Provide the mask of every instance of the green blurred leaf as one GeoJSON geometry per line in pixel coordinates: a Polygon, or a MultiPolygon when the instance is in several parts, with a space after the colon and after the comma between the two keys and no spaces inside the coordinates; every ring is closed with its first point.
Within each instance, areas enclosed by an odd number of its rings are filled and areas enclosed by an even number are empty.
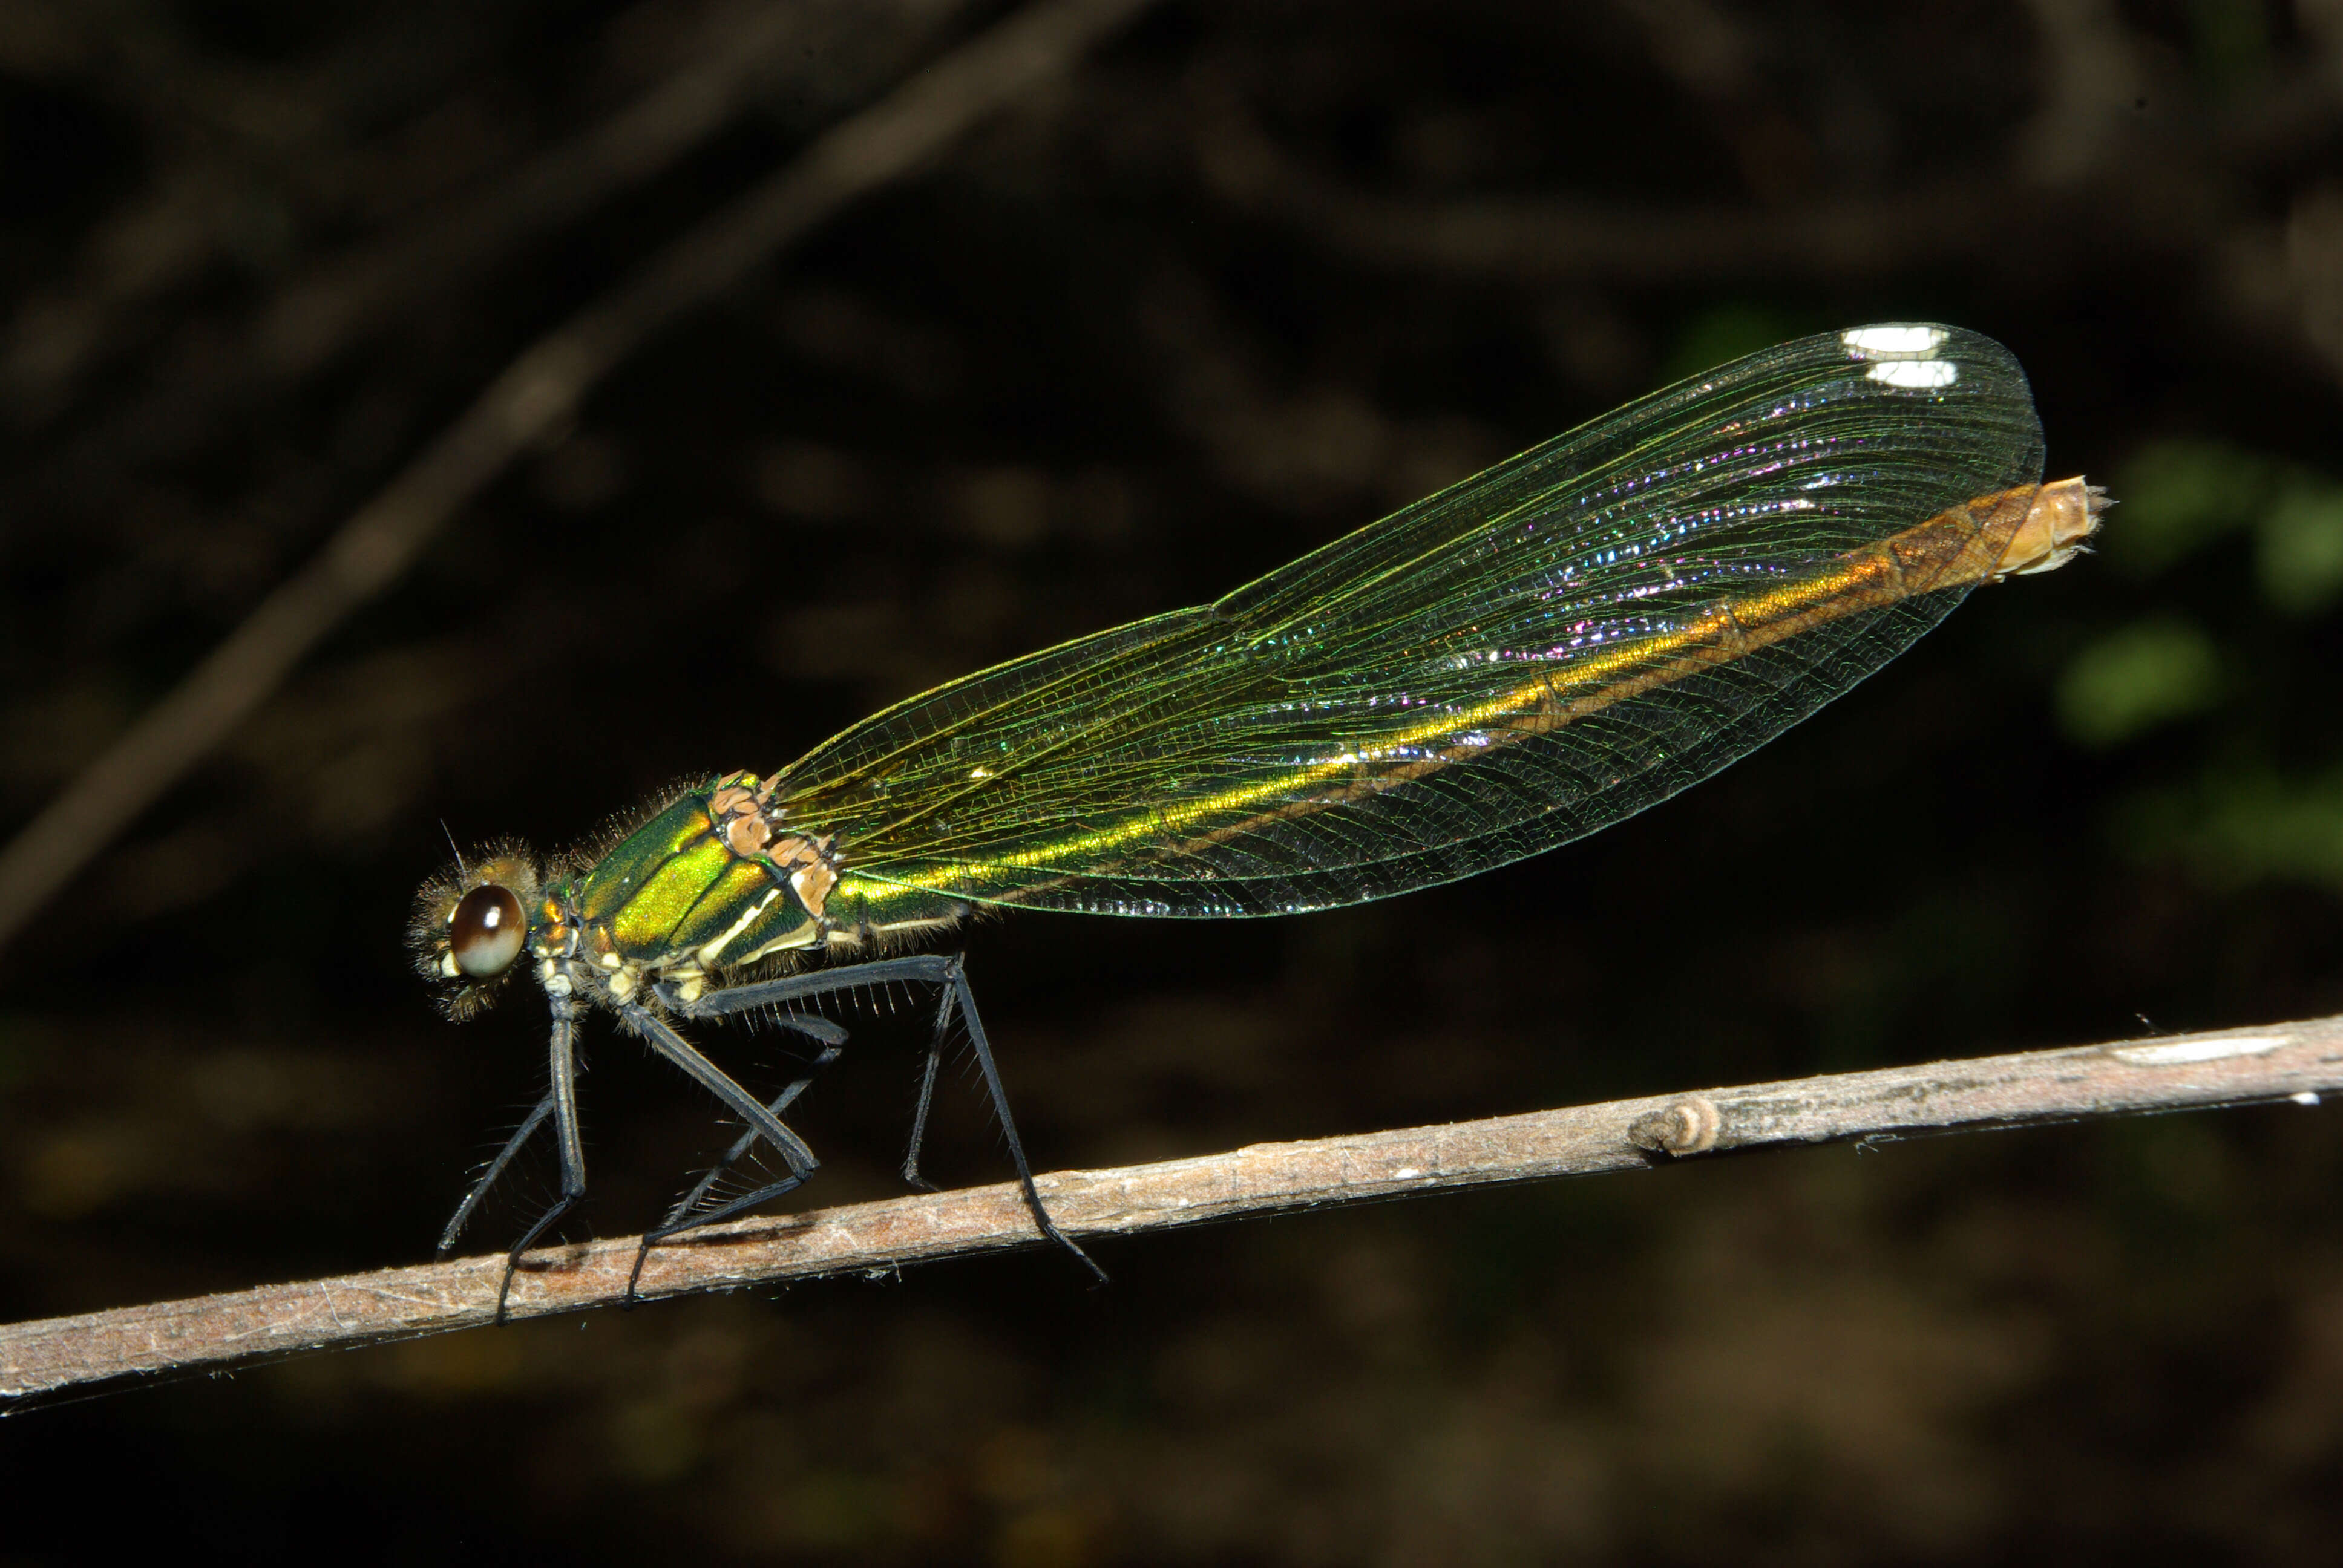
{"type": "Polygon", "coordinates": [[[2076,742],[2094,749],[2113,746],[2156,727],[2204,711],[2218,699],[2221,683],[2220,655],[2211,638],[2195,626],[2171,618],[2142,621],[2107,635],[2086,647],[2068,665],[2056,684],[2056,705],[2062,729],[2076,742]]]}
{"type": "Polygon", "coordinates": [[[2305,478],[2290,484],[2260,522],[2257,566],[2265,596],[2278,608],[2299,615],[2322,608],[2343,589],[2343,487],[2305,478]]]}
{"type": "Polygon", "coordinates": [[[2111,490],[2123,503],[2119,527],[2106,530],[2101,552],[2117,566],[2143,576],[2164,570],[2207,543],[2254,520],[2265,505],[2280,471],[2276,460],[2220,442],[2185,439],[2154,443],[2139,450],[2117,471],[2111,490]]]}
{"type": "Polygon", "coordinates": [[[2207,879],[2227,885],[2268,880],[2303,881],[2343,889],[2343,768],[2306,779],[2289,779],[2266,768],[2214,771],[2194,788],[2145,792],[2119,808],[2115,819],[2116,836],[2127,849],[2143,860],[2183,859],[2207,879]]]}

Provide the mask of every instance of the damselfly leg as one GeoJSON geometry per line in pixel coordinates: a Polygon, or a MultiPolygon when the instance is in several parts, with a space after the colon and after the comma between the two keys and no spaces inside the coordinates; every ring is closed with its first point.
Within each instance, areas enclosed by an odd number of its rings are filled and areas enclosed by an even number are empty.
{"type": "MultiPolygon", "coordinates": [[[[954,1018],[961,1020],[1004,1138],[1023,1197],[1041,1235],[1075,1258],[1101,1283],[1108,1279],[1103,1270],[1052,1221],[1040,1197],[966,974],[962,955],[922,954],[820,970],[717,990],[686,1002],[669,986],[659,987],[661,998],[685,1017],[696,1019],[722,1017],[874,985],[903,982],[936,984],[942,990],[923,1070],[911,1136],[902,1171],[906,1182],[920,1190],[933,1190],[919,1173],[918,1162],[944,1043],[954,1018]]],[[[745,1202],[692,1225],[708,1223],[746,1206],[745,1202]]],[[[727,1161],[745,1152],[745,1145],[737,1147],[727,1161]]]]}
{"type": "MultiPolygon", "coordinates": [[[[547,987],[553,1016],[549,1034],[551,1086],[477,1180],[443,1231],[437,1251],[443,1257],[452,1250],[479,1203],[527,1143],[549,1120],[555,1125],[560,1166],[560,1193],[509,1250],[494,1322],[505,1322],[511,1282],[525,1253],[585,1195],[585,1165],[577,1106],[577,1029],[580,1008],[573,984],[547,987]]],[[[803,1079],[769,1110],[654,1014],[635,1002],[617,1006],[621,1020],[653,1048],[750,1124],[728,1162],[738,1158],[759,1137],[775,1148],[792,1174],[780,1191],[801,1182],[819,1164],[809,1148],[778,1119],[778,1111],[802,1091],[803,1079]]],[[[825,1049],[818,1066],[835,1057],[846,1031],[825,1019],[782,1016],[776,1021],[822,1042],[825,1049]]]]}
{"type": "MultiPolygon", "coordinates": [[[[673,1206],[660,1225],[644,1233],[630,1275],[623,1306],[633,1307],[640,1275],[651,1247],[684,1231],[716,1223],[797,1189],[818,1166],[818,1161],[803,1169],[791,1165],[788,1175],[725,1201],[703,1213],[696,1211],[731,1168],[749,1154],[759,1134],[754,1129],[745,1131],[689,1191],[673,1206]]],[[[816,1076],[842,1054],[846,1031],[824,1019],[794,1019],[788,1026],[821,1039],[819,1030],[835,1030],[835,1035],[796,1079],[767,1107],[778,1118],[811,1083],[816,1076]]]]}
{"type": "Polygon", "coordinates": [[[443,1253],[461,1221],[535,1124],[541,1124],[548,1109],[555,1126],[560,1171],[560,1195],[511,1247],[499,1289],[494,1322],[500,1326],[506,1320],[510,1284],[520,1260],[536,1240],[576,1205],[585,1193],[586,1173],[576,1093],[576,1040],[579,1004],[573,988],[566,983],[547,988],[552,1016],[549,1032],[550,1085],[544,1107],[524,1122],[525,1131],[517,1134],[465,1201],[443,1239],[443,1253]]]}
{"type": "MultiPolygon", "coordinates": [[[[774,1023],[816,1040],[822,1047],[805,1070],[769,1103],[759,1101],[654,1011],[631,1000],[613,1004],[623,1024],[743,1120],[748,1129],[656,1228],[645,1232],[631,1272],[626,1299],[631,1302],[650,1248],[689,1231],[721,1221],[800,1187],[820,1165],[810,1149],[779,1118],[841,1053],[848,1032],[830,1020],[790,1010],[786,1004],[877,985],[927,982],[941,989],[927,1052],[902,1175],[915,1189],[932,1190],[918,1168],[942,1053],[955,1019],[962,1023],[1003,1135],[1025,1202],[1041,1236],[1067,1251],[1102,1282],[1105,1271],[1052,1221],[1041,1201],[960,955],[916,955],[814,971],[722,990],[686,1000],[673,984],[658,987],[661,1001],[687,1020],[713,1020],[761,1011],[774,1023]],[[787,1174],[702,1212],[698,1208],[759,1141],[778,1153],[787,1174]]],[[[548,986],[553,1016],[548,1045],[553,1084],[481,1173],[442,1232],[438,1253],[449,1252],[479,1204],[521,1150],[549,1121],[555,1127],[560,1159],[560,1193],[509,1251],[495,1320],[505,1322],[511,1282],[523,1255],[584,1196],[585,1166],[577,1111],[577,1029],[579,1006],[574,987],[548,986]]]]}
{"type": "Polygon", "coordinates": [[[444,1230],[435,1254],[443,1259],[455,1248],[462,1231],[482,1198],[500,1179],[515,1156],[553,1113],[555,1099],[549,1092],[536,1104],[476,1181],[444,1230]]]}

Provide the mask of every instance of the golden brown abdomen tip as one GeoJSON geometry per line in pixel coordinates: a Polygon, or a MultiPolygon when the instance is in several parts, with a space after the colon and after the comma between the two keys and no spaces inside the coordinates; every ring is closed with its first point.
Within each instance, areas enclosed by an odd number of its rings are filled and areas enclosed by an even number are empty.
{"type": "Polygon", "coordinates": [[[2088,485],[2083,477],[2079,476],[2042,485],[1990,580],[2056,569],[2086,548],[2085,542],[2098,528],[2100,516],[2112,503],[2103,487],[2088,485]]]}

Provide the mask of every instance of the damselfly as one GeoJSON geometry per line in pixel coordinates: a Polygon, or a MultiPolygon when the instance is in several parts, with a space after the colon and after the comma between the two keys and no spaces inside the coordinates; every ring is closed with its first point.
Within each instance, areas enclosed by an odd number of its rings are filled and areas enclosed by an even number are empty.
{"type": "Polygon", "coordinates": [[[539,861],[516,846],[458,865],[423,890],[413,932],[421,967],[457,1019],[480,1009],[526,954],[551,1011],[549,1091],[474,1185],[441,1237],[443,1254],[519,1149],[550,1121],[559,1159],[560,1194],[511,1248],[508,1270],[586,1191],[576,1089],[579,1022],[601,1007],[725,1104],[748,1128],[726,1157],[645,1236],[636,1271],[652,1245],[787,1192],[812,1174],[816,1158],[780,1117],[847,1035],[808,1004],[856,988],[918,981],[941,990],[903,1173],[913,1183],[938,1063],[956,1020],[968,1040],[1039,1231],[1089,1263],[1041,1202],[959,955],[890,950],[939,940],[980,904],[1129,916],[1236,917],[1293,913],[1378,899],[1498,867],[1613,824],[1714,773],[1843,693],[1917,638],[1978,584],[2062,566],[2095,528],[2105,498],[2079,478],[2041,484],[2043,441],[2023,372],[2006,348],[1972,332],[1937,326],[1875,326],[1786,343],[1649,396],[1309,554],[1214,602],[1112,628],[963,678],[874,715],[777,772],[709,775],[598,853],[539,861]],[[758,1100],[685,1040],[676,1023],[745,1014],[767,1017],[819,1047],[810,1070],[769,1102],[758,1100]],[[729,1196],[719,1184],[760,1142],[780,1161],[779,1178],[729,1196]]]}

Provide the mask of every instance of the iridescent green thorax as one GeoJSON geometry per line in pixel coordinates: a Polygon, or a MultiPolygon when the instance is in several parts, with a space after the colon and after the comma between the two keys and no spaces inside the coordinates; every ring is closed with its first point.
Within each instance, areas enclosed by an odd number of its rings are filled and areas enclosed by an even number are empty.
{"type": "Polygon", "coordinates": [[[779,950],[818,945],[823,935],[822,906],[836,878],[822,843],[773,831],[769,801],[755,793],[761,782],[752,775],[733,774],[686,793],[611,849],[571,884],[569,902],[580,927],[582,956],[607,970],[633,965],[656,971],[741,964],[779,950]]]}
{"type": "Polygon", "coordinates": [[[962,900],[851,873],[834,838],[795,823],[782,800],[782,780],[737,771],[686,789],[585,869],[566,879],[542,880],[528,853],[512,844],[469,868],[460,863],[421,890],[411,938],[421,970],[439,986],[451,1016],[465,1017],[488,1002],[518,950],[501,951],[494,930],[471,930],[458,916],[466,900],[494,892],[527,926],[526,949],[538,962],[541,980],[571,961],[584,965],[608,1000],[623,1002],[648,983],[672,984],[675,1000],[692,1001],[704,993],[713,973],[778,955],[854,950],[949,925],[967,914],[962,900]],[[457,952],[458,939],[478,946],[457,952]]]}

